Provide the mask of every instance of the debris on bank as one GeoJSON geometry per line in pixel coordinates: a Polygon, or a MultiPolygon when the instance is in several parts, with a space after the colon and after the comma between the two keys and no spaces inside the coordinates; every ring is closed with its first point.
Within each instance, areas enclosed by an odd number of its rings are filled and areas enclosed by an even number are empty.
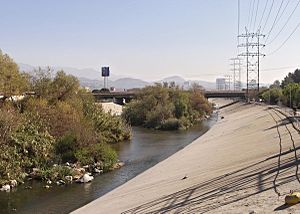
{"type": "MultiPolygon", "coordinates": [[[[82,166],[75,164],[66,163],[63,165],[54,164],[52,168],[47,170],[42,170],[38,168],[32,168],[31,172],[26,175],[28,181],[31,180],[40,180],[46,183],[43,187],[46,189],[50,189],[54,183],[59,186],[74,183],[72,182],[79,183],[87,183],[92,181],[96,175],[99,175],[107,171],[118,169],[126,164],[123,162],[119,161],[107,170],[102,162],[98,162],[90,165],[82,166]]],[[[9,192],[14,188],[20,183],[16,180],[10,180],[10,182],[0,186],[0,191],[9,192]]],[[[25,186],[26,189],[33,189],[29,186],[25,186]]]]}

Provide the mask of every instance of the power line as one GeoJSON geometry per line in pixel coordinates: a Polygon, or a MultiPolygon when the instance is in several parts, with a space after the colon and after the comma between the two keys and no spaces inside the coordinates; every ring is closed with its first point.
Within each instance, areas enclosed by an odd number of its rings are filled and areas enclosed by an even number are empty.
{"type": "MultiPolygon", "coordinates": [[[[238,33],[237,35],[241,34],[240,33],[240,0],[238,0],[238,31],[237,29],[238,33]]],[[[237,42],[239,45],[239,39],[237,36],[237,42]]]]}
{"type": "Polygon", "coordinates": [[[275,53],[281,49],[292,36],[296,31],[300,25],[300,23],[298,23],[298,24],[292,32],[282,44],[276,49],[269,54],[267,55],[271,55],[275,53]]]}
{"type": "Polygon", "coordinates": [[[251,9],[251,13],[250,22],[248,28],[249,26],[249,30],[251,30],[252,23],[253,19],[253,15],[254,11],[255,3],[256,0],[253,0],[253,3],[251,9]]]}
{"type": "Polygon", "coordinates": [[[259,5],[259,0],[257,2],[257,4],[255,16],[253,27],[253,32],[255,29],[255,28],[257,16],[259,5]]]}
{"type": "Polygon", "coordinates": [[[272,0],[272,3],[267,17],[266,21],[262,30],[263,33],[264,31],[264,30],[267,24],[271,13],[273,8],[274,2],[274,0],[272,0]]]}
{"type": "Polygon", "coordinates": [[[247,26],[249,28],[250,21],[251,15],[252,6],[253,0],[251,0],[250,3],[248,15],[247,26]]]}
{"type": "Polygon", "coordinates": [[[284,13],[290,2],[290,0],[288,0],[288,1],[285,6],[278,19],[275,25],[277,24],[282,17],[284,13]]]}
{"type": "Polygon", "coordinates": [[[300,67],[298,65],[296,66],[289,66],[283,67],[269,68],[264,69],[261,71],[270,71],[283,70],[295,68],[300,67]]]}
{"type": "Polygon", "coordinates": [[[263,11],[262,16],[259,23],[258,28],[262,27],[261,26],[262,21],[264,17],[265,12],[268,4],[269,0],[267,0],[263,11]]]}
{"type": "Polygon", "coordinates": [[[267,41],[270,35],[270,34],[274,27],[279,14],[283,4],[284,0],[282,0],[278,11],[276,15],[275,19],[271,27],[271,28],[267,34],[267,39],[266,37],[265,43],[267,41]]]}
{"type": "MultiPolygon", "coordinates": [[[[290,2],[290,0],[288,0],[288,1],[284,8],[279,16],[279,17],[276,21],[273,27],[274,30],[274,27],[278,24],[284,13],[286,9],[290,2]]],[[[265,41],[265,44],[266,42],[270,36],[271,35],[270,33],[265,41]]]]}
{"type": "Polygon", "coordinates": [[[268,45],[274,42],[274,40],[278,39],[277,38],[287,25],[293,15],[298,7],[300,2],[300,0],[299,0],[296,5],[292,12],[289,16],[287,20],[284,24],[282,28],[281,29],[277,34],[272,40],[269,44],[268,42],[268,45]]]}

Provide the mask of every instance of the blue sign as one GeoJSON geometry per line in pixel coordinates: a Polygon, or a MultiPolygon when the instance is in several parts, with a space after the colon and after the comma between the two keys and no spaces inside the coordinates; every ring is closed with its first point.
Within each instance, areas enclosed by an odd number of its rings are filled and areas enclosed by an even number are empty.
{"type": "Polygon", "coordinates": [[[102,77],[108,77],[110,74],[109,67],[102,67],[102,77]]]}

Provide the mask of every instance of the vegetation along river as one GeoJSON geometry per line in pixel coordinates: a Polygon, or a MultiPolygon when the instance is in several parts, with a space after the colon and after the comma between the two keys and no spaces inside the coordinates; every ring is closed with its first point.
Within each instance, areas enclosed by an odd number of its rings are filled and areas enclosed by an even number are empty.
{"type": "Polygon", "coordinates": [[[71,184],[63,186],[58,186],[54,185],[49,190],[42,187],[46,184],[35,181],[19,186],[10,193],[0,192],[0,213],[67,213],[76,209],[86,204],[112,190],[168,157],[186,146],[203,134],[215,123],[216,116],[212,116],[209,120],[204,121],[200,124],[196,125],[188,130],[170,131],[158,131],[137,127],[133,127],[133,136],[131,142],[124,142],[113,145],[118,152],[120,161],[125,162],[125,166],[117,170],[106,173],[95,178],[91,183],[83,184],[71,184]],[[27,187],[32,187],[31,189],[27,187]]]}

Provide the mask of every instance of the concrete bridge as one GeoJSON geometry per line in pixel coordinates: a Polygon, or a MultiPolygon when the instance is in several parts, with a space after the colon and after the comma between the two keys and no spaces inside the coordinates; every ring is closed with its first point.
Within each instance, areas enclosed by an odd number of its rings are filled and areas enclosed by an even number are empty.
{"type": "Polygon", "coordinates": [[[244,91],[204,91],[204,96],[207,98],[240,98],[244,99],[246,94],[246,92],[244,91]]]}
{"type": "Polygon", "coordinates": [[[138,92],[129,92],[126,91],[122,92],[99,92],[93,93],[93,95],[97,101],[112,100],[113,100],[113,102],[117,104],[124,105],[124,103],[128,103],[129,102],[134,98],[136,97],[137,93],[138,92]]]}
{"type": "MultiPolygon", "coordinates": [[[[138,92],[129,92],[125,91],[123,92],[99,92],[93,93],[94,97],[99,101],[108,100],[113,100],[114,103],[120,104],[122,105],[129,102],[136,97],[136,96],[138,92]]],[[[204,96],[207,98],[240,98],[244,99],[245,97],[245,91],[204,91],[204,96]]]]}

